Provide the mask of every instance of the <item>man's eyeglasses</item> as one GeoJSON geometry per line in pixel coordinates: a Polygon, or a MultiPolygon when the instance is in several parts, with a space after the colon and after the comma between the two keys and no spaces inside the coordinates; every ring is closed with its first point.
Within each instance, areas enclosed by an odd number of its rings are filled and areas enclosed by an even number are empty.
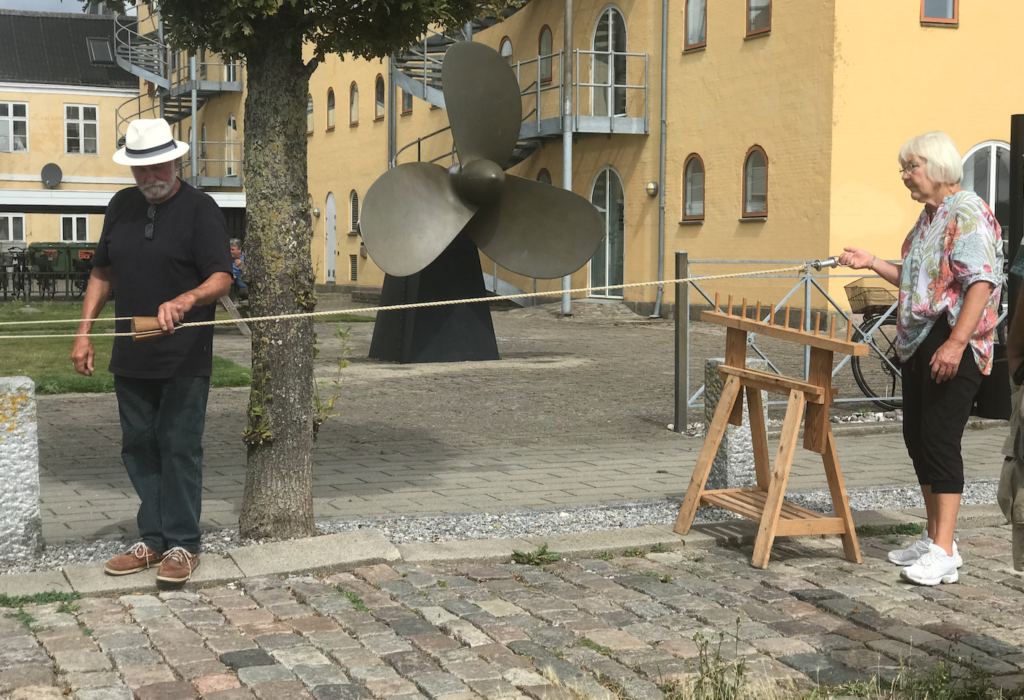
{"type": "Polygon", "coordinates": [[[899,171],[901,175],[905,174],[910,174],[915,169],[921,165],[920,163],[910,163],[899,171]]]}
{"type": "Polygon", "coordinates": [[[145,227],[145,236],[147,240],[153,240],[154,234],[154,228],[156,212],[156,204],[151,204],[147,212],[148,222],[145,227]]]}

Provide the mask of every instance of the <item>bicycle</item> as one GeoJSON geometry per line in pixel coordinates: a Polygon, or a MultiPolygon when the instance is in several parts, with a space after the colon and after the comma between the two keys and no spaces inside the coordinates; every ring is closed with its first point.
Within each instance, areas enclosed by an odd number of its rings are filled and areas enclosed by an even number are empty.
{"type": "Polygon", "coordinates": [[[854,341],[868,343],[872,350],[866,357],[851,357],[851,368],[855,381],[865,396],[872,398],[875,405],[887,411],[902,409],[902,366],[896,351],[896,310],[897,296],[895,287],[877,278],[865,277],[848,284],[845,288],[851,308],[851,324],[853,312],[863,314],[862,322],[855,328],[854,341]]]}

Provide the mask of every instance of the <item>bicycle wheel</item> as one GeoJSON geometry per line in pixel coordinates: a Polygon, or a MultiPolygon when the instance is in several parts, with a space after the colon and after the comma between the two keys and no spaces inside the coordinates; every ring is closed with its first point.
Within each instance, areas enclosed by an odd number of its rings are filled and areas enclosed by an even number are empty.
{"type": "MultiPolygon", "coordinates": [[[[884,357],[880,356],[873,347],[867,356],[851,358],[851,367],[856,383],[867,397],[874,399],[873,404],[885,410],[894,410],[902,407],[901,397],[902,389],[901,363],[895,349],[896,333],[896,319],[891,314],[871,335],[872,340],[884,357]]],[[[862,340],[877,322],[877,317],[865,317],[853,339],[862,340]]]]}

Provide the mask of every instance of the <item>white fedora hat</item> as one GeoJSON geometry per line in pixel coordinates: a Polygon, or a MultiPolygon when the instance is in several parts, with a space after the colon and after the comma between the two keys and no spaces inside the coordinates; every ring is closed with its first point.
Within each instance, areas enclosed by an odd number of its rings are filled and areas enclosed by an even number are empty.
{"type": "Polygon", "coordinates": [[[174,139],[169,125],[165,119],[137,119],[130,124],[127,131],[124,147],[115,152],[113,159],[115,163],[128,166],[152,165],[171,161],[187,153],[190,145],[174,139]]]}

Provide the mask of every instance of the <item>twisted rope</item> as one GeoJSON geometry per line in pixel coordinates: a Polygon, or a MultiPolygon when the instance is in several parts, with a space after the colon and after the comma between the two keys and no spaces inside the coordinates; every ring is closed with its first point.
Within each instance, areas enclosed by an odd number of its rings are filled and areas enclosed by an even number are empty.
{"type": "MultiPolygon", "coordinates": [[[[453,305],[530,298],[616,289],[686,283],[691,284],[713,280],[783,273],[806,270],[805,264],[786,268],[674,279],[580,288],[575,289],[525,293],[500,296],[490,296],[467,299],[458,299],[374,307],[274,315],[241,319],[227,319],[181,323],[174,330],[196,327],[235,324],[241,321],[246,323],[267,322],[348,314],[373,314],[385,311],[396,311],[453,305]]],[[[134,337],[136,333],[124,332],[123,333],[47,334],[43,335],[29,334],[9,336],[0,336],[0,340],[28,338],[121,337],[134,337]]],[[[55,321],[23,322],[0,323],[0,326],[39,323],[71,322],[80,323],[80,319],[55,321]]],[[[97,320],[132,320],[123,317],[97,320]]]]}

